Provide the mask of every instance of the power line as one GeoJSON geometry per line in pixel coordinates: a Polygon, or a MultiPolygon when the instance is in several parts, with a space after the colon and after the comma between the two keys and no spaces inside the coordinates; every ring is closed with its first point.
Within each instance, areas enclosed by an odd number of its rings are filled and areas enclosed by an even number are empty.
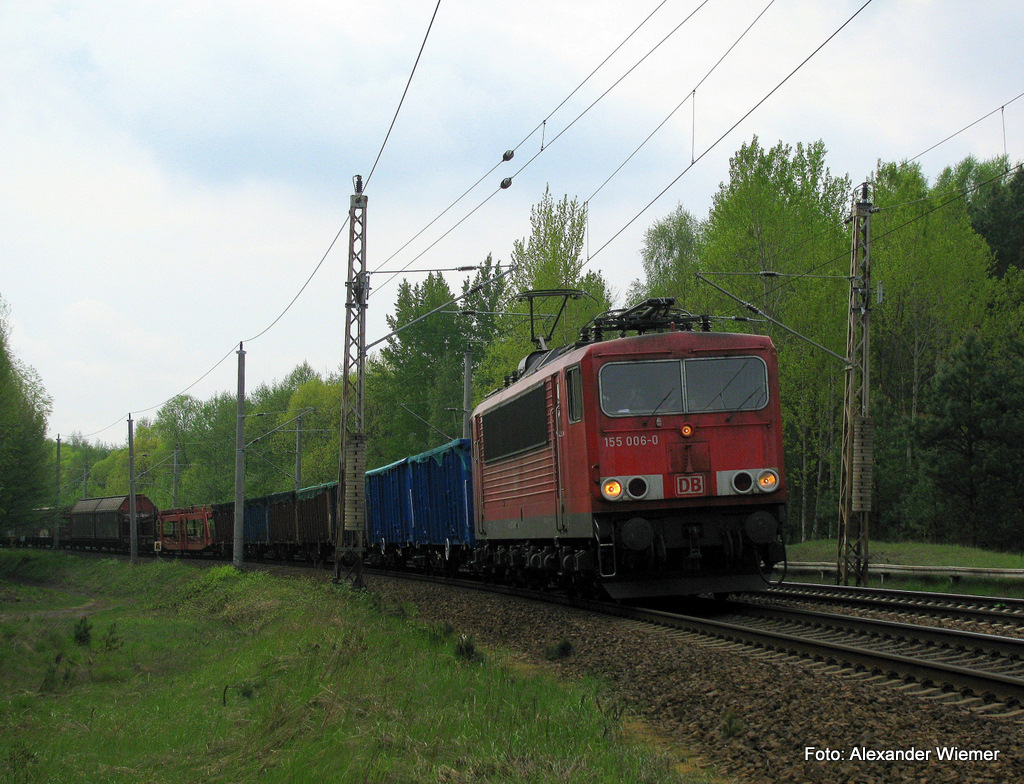
{"type": "MultiPolygon", "coordinates": [[[[441,0],[438,0],[423,40],[415,60],[404,90],[390,125],[366,180],[367,185],[380,160],[394,127],[415,73],[440,6],[441,0]]],[[[319,261],[298,291],[278,316],[260,332],[242,342],[252,342],[261,337],[276,325],[293,306],[319,271],[348,224],[347,217],[319,261]]],[[[194,382],[177,394],[158,404],[144,409],[138,410],[132,413],[144,413],[161,407],[175,398],[183,394],[201,382],[226,360],[236,349],[233,347],[212,367],[194,382]]],[[[88,438],[103,432],[118,424],[120,419],[101,429],[82,438],[88,438]]]]}
{"type": "MultiPolygon", "coordinates": [[[[700,4],[592,102],[553,137],[546,145],[542,144],[540,149],[506,181],[511,182],[559,138],[584,116],[691,19],[700,10],[711,0],[704,0],[700,4]]],[[[444,239],[502,190],[507,186],[503,183],[501,187],[492,192],[466,215],[419,253],[385,280],[378,288],[385,286],[444,239]]],[[[515,149],[520,146],[535,133],[537,129],[544,127],[547,121],[588,80],[655,14],[667,0],[663,0],[626,38],[549,114],[541,124],[534,128],[515,149]]],[[[424,229],[382,263],[375,271],[376,272],[422,233],[424,229]]],[[[506,153],[502,162],[510,160],[511,156],[506,153]]],[[[452,208],[453,202],[442,214],[452,208]]],[[[463,198],[467,194],[463,194],[455,203],[463,198]]],[[[437,221],[436,217],[428,226],[437,221]]],[[[497,169],[498,163],[490,171],[497,169]]],[[[481,182],[482,177],[473,188],[481,182]]]]}
{"type": "MultiPolygon", "coordinates": [[[[937,143],[932,145],[923,152],[907,160],[908,164],[913,161],[976,125],[1024,96],[1023,92],[1001,106],[989,112],[937,143]]],[[[795,250],[818,239],[828,233],[831,229],[826,229],[811,237],[786,247],[769,255],[767,260],[772,261],[782,255],[791,253],[795,250]]],[[[833,257],[813,267],[809,271],[791,276],[793,278],[812,277],[815,272],[835,262],[845,259],[848,254],[844,252],[842,256],[833,257]]],[[[964,191],[962,195],[966,197],[975,191],[999,179],[1015,169],[1020,169],[1020,165],[1001,174],[964,191]]],[[[916,204],[931,200],[931,195],[903,203],[877,208],[881,211],[891,210],[916,204]]],[[[782,288],[791,285],[795,280],[782,281],[767,291],[769,295],[782,288]]],[[[874,237],[875,241],[881,237],[874,237]]],[[[856,186],[855,191],[861,186],[856,186]]],[[[953,203],[954,199],[947,203],[953,203]]]]}
{"type": "MultiPolygon", "coordinates": [[[[704,75],[681,102],[661,121],[641,143],[583,203],[588,204],[621,170],[686,103],[692,99],[695,101],[696,92],[757,23],[770,8],[776,0],[769,0],[769,2],[721,56],[717,62],[704,75]]],[[[691,163],[693,158],[692,145],[691,147],[691,163]]]]}
{"type": "Polygon", "coordinates": [[[704,157],[716,147],[744,121],[776,92],[848,25],[870,4],[872,0],[867,1],[859,8],[836,30],[760,100],[744,114],[706,149],[698,156],[675,178],[632,218],[628,221],[587,259],[586,263],[599,254],[642,215],[700,161],[704,157]]]}
{"type": "Polygon", "coordinates": [[[542,146],[524,165],[511,176],[513,180],[538,158],[541,154],[571,128],[602,100],[648,58],[702,9],[711,0],[704,0],[698,6],[613,83],[590,104],[554,136],[546,146],[542,146]]]}
{"type": "MultiPolygon", "coordinates": [[[[952,197],[907,221],[884,232],[873,236],[872,241],[876,243],[937,211],[966,198],[978,190],[1006,176],[1006,174],[1024,169],[1024,163],[1020,163],[1004,172],[989,179],[957,193],[952,197]]],[[[769,295],[793,283],[803,277],[807,277],[830,264],[840,261],[848,256],[848,252],[840,256],[835,256],[788,280],[782,281],[767,291],[769,295]]],[[[878,207],[880,211],[888,210],[911,205],[933,198],[929,196],[917,201],[886,207],[878,207]]]]}
{"type": "Polygon", "coordinates": [[[376,158],[370,172],[365,179],[365,183],[364,187],[368,185],[371,179],[394,127],[415,73],[440,6],[441,0],[438,1],[417,55],[399,103],[391,123],[379,150],[376,158]]]}
{"type": "MultiPolygon", "coordinates": [[[[516,151],[521,147],[540,130],[544,129],[548,121],[666,4],[667,0],[662,0],[600,63],[591,70],[589,74],[516,145],[504,153],[501,160],[495,164],[471,186],[400,247],[382,262],[373,272],[379,271],[473,191],[499,167],[513,158],[516,151]]],[[[425,249],[381,284],[380,289],[406,269],[408,265],[421,257],[497,194],[496,190],[425,249]]],[[[541,149],[546,148],[542,141],[541,149]]],[[[520,169],[514,176],[522,173],[520,169]]]]}
{"type": "MultiPolygon", "coordinates": [[[[401,97],[391,122],[379,149],[369,174],[365,179],[364,190],[373,175],[385,149],[407,95],[440,7],[441,0],[438,0],[401,97]]],[[[297,293],[275,320],[259,333],[243,342],[251,342],[262,336],[277,324],[280,320],[292,307],[316,275],[348,224],[347,216],[345,220],[316,266],[297,293]]]]}
{"type": "MultiPolygon", "coordinates": [[[[988,113],[965,126],[959,130],[915,156],[907,161],[909,163],[914,161],[947,142],[996,113],[1003,111],[1005,107],[1024,97],[1024,93],[1020,93],[1015,97],[1001,106],[994,109],[988,113]]],[[[1005,124],[1003,128],[1004,142],[1004,156],[1005,154],[1005,124]]]]}

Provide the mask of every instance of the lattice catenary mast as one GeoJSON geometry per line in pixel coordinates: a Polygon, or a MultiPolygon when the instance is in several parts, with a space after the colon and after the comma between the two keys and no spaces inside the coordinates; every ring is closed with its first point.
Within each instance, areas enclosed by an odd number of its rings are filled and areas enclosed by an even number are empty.
{"type": "Polygon", "coordinates": [[[354,193],[351,197],[349,220],[350,230],[345,329],[340,438],[338,501],[335,519],[335,580],[348,579],[357,588],[363,588],[362,568],[364,548],[366,438],[364,420],[366,309],[369,290],[369,276],[366,268],[365,225],[367,201],[361,176],[354,176],[354,193]]]}
{"type": "Polygon", "coordinates": [[[873,426],[869,410],[870,374],[869,368],[871,287],[870,282],[870,216],[876,210],[868,199],[868,186],[866,182],[862,187],[861,199],[852,206],[853,237],[851,261],[850,310],[849,314],[840,485],[840,517],[838,543],[837,584],[849,585],[852,578],[857,586],[865,584],[869,561],[869,522],[872,498],[873,426]]]}

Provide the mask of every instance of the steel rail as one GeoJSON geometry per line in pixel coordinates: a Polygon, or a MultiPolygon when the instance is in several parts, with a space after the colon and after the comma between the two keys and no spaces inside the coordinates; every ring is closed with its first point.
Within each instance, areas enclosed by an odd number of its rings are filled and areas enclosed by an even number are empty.
{"type": "Polygon", "coordinates": [[[754,617],[792,622],[827,630],[837,630],[907,643],[926,643],[944,650],[962,651],[988,655],[994,654],[1014,662],[1024,662],[1024,639],[939,627],[814,611],[805,609],[777,607],[745,602],[727,602],[726,609],[734,607],[744,614],[750,614],[754,617]]]}
{"type": "Polygon", "coordinates": [[[903,611],[912,613],[964,618],[977,621],[1005,623],[1014,621],[1024,624],[1024,599],[890,589],[866,588],[797,583],[785,583],[779,586],[770,588],[765,595],[769,597],[832,603],[874,609],[903,611]]]}
{"type": "Polygon", "coordinates": [[[532,600],[673,629],[696,632],[713,638],[746,644],[787,654],[874,672],[891,678],[914,681],[964,695],[971,694],[983,699],[1012,706],[1024,705],[1024,679],[997,673],[837,642],[813,639],[788,632],[761,629],[745,624],[588,599],[572,598],[548,592],[483,583],[465,579],[453,580],[419,574],[378,572],[384,574],[461,587],[532,600]]]}

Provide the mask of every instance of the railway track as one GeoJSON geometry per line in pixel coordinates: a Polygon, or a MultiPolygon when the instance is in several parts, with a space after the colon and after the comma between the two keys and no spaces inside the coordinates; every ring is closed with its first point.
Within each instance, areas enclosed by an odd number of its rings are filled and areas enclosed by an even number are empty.
{"type": "Polygon", "coordinates": [[[825,643],[825,647],[819,655],[837,663],[842,662],[860,671],[906,679],[911,678],[921,686],[920,695],[952,702],[964,700],[963,704],[982,710],[1024,716],[1024,639],[925,625],[789,608],[779,608],[741,602],[729,602],[725,608],[730,615],[716,619],[792,636],[803,641],[800,648],[807,650],[806,641],[825,643]]]}
{"type": "MultiPolygon", "coordinates": [[[[917,697],[966,708],[979,713],[1017,719],[1024,716],[1024,639],[909,623],[764,604],[760,595],[755,601],[716,602],[696,605],[699,614],[573,598],[547,592],[404,572],[397,573],[366,570],[368,572],[534,600],[669,629],[681,639],[705,639],[801,661],[821,670],[850,677],[869,685],[893,687],[917,697]]],[[[872,605],[890,609],[908,607],[919,613],[923,605],[931,615],[942,615],[942,606],[956,607],[953,612],[995,614],[1004,620],[1018,618],[1012,609],[991,606],[970,608],[956,603],[956,595],[941,595],[933,602],[921,600],[916,594],[904,602],[891,596],[857,597],[858,591],[844,591],[849,602],[838,601],[830,586],[815,586],[803,591],[771,590],[769,597],[817,597],[819,589],[826,589],[817,600],[831,604],[872,605]]],[[[997,604],[982,596],[976,604],[997,604]]]]}
{"type": "Polygon", "coordinates": [[[784,583],[759,596],[772,600],[846,606],[871,610],[958,619],[1012,627],[1024,627],[1024,599],[978,596],[971,595],[797,583],[784,583]]]}
{"type": "Polygon", "coordinates": [[[684,634],[750,647],[755,650],[815,663],[816,667],[872,684],[898,688],[915,696],[1002,718],[1024,718],[1024,639],[790,608],[771,607],[742,601],[702,604],[701,615],[574,598],[529,590],[416,575],[418,579],[541,601],[625,619],[639,624],[659,626],[684,634]]]}

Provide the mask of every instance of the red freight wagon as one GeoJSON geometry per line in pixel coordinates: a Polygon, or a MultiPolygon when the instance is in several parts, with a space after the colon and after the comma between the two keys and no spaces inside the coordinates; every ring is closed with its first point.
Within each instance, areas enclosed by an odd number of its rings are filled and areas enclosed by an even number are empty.
{"type": "Polygon", "coordinates": [[[212,547],[215,542],[212,507],[203,505],[159,511],[157,521],[156,540],[153,547],[156,552],[168,552],[177,554],[192,553],[201,553],[212,547]]]}

